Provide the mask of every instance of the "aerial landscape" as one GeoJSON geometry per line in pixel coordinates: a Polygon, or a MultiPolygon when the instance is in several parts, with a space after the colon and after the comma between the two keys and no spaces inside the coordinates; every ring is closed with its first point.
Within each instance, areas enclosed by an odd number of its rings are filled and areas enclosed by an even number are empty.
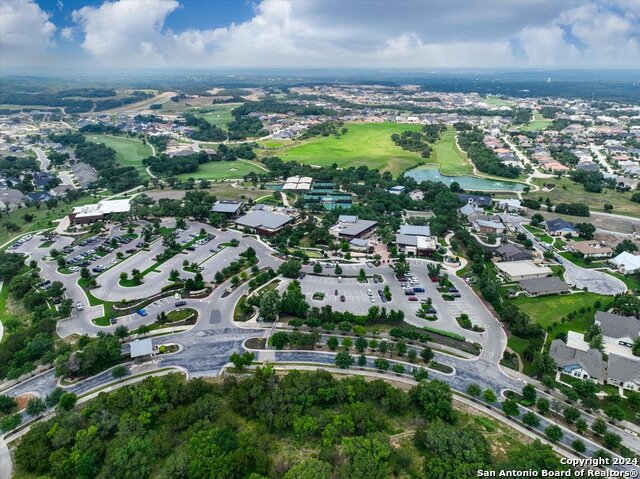
{"type": "Polygon", "coordinates": [[[475,1],[279,0],[208,2],[192,0],[5,0],[0,3],[0,479],[81,478],[344,479],[518,477],[637,477],[640,472],[640,3],[633,1],[475,1]]]}

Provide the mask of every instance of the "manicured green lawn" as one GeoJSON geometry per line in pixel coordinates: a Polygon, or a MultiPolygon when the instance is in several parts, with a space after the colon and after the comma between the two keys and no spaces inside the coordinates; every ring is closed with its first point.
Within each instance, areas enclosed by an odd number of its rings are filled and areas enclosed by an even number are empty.
{"type": "Polygon", "coordinates": [[[417,153],[406,151],[395,145],[391,139],[392,134],[410,130],[415,131],[420,130],[420,125],[413,125],[393,123],[347,123],[348,132],[337,139],[333,136],[313,138],[309,140],[300,142],[293,142],[291,147],[283,147],[281,151],[270,149],[267,154],[276,154],[286,161],[297,161],[301,163],[322,166],[328,166],[335,163],[341,168],[364,166],[369,168],[389,171],[394,174],[398,174],[424,160],[417,153]]]}
{"type": "Polygon", "coordinates": [[[245,161],[236,160],[234,161],[220,161],[201,164],[196,172],[182,174],[177,177],[184,179],[192,178],[197,179],[238,179],[251,172],[264,173],[264,170],[253,164],[245,161]]]}
{"type": "Polygon", "coordinates": [[[214,105],[205,108],[201,108],[196,114],[197,117],[203,118],[209,123],[222,129],[227,129],[227,125],[234,119],[231,113],[232,110],[236,108],[239,104],[235,103],[233,104],[226,104],[214,105]]]}
{"type": "Polygon", "coordinates": [[[98,202],[100,198],[93,198],[90,196],[86,196],[69,204],[59,201],[57,206],[49,210],[46,206],[42,205],[39,209],[34,206],[27,207],[12,211],[7,215],[3,215],[0,219],[0,246],[10,239],[19,236],[28,232],[43,230],[55,227],[54,221],[62,218],[72,212],[73,207],[98,202]],[[11,223],[18,225],[20,229],[16,232],[8,231],[6,226],[11,223]],[[30,222],[24,222],[23,215],[28,213],[34,216],[30,222]]]}
{"type": "Polygon", "coordinates": [[[544,242],[548,244],[552,244],[554,239],[543,230],[538,228],[536,228],[530,225],[524,225],[524,226],[527,230],[533,234],[543,242],[544,242]]]}
{"type": "Polygon", "coordinates": [[[533,120],[527,124],[519,128],[520,130],[525,131],[537,131],[546,129],[547,127],[551,125],[552,121],[544,118],[539,113],[534,111],[533,114],[533,120]]]}
{"type": "Polygon", "coordinates": [[[195,311],[189,307],[184,309],[170,311],[167,315],[167,322],[177,322],[182,321],[186,319],[192,315],[195,311]]]}
{"type": "Polygon", "coordinates": [[[577,293],[568,295],[556,295],[533,298],[525,296],[520,296],[510,300],[531,317],[533,321],[540,325],[549,332],[548,345],[557,333],[570,331],[585,332],[592,323],[597,309],[605,310],[610,298],[592,293],[577,293]],[[569,313],[576,313],[573,320],[568,319],[569,313]],[[600,308],[595,308],[596,302],[600,302],[600,308]],[[565,323],[561,320],[566,317],[565,323]]]}
{"type": "Polygon", "coordinates": [[[432,145],[432,152],[428,163],[438,163],[440,172],[445,175],[451,175],[449,176],[460,175],[473,174],[473,166],[467,158],[466,154],[459,149],[456,143],[456,130],[450,127],[442,134],[440,139],[432,145]]]}
{"type": "Polygon", "coordinates": [[[507,343],[508,347],[519,355],[521,360],[523,364],[523,373],[531,376],[535,373],[535,369],[533,368],[532,363],[525,361],[523,355],[524,350],[529,346],[530,342],[529,340],[513,336],[508,338],[507,343]]]}
{"type": "MultiPolygon", "coordinates": [[[[543,192],[539,191],[535,192],[524,193],[522,198],[535,199],[549,197],[553,204],[564,203],[579,203],[587,205],[592,211],[604,211],[604,203],[612,204],[614,208],[612,213],[636,217],[640,217],[640,204],[631,201],[632,192],[619,192],[612,190],[606,189],[601,193],[593,193],[585,191],[582,185],[574,182],[568,178],[562,178],[542,179],[534,178],[533,183],[540,187],[547,183],[551,182],[557,185],[553,191],[547,192],[543,192]]],[[[588,218],[579,221],[588,221],[588,218]]]]}
{"type": "Polygon", "coordinates": [[[513,106],[517,103],[516,102],[512,100],[507,100],[491,95],[489,95],[483,99],[488,104],[494,106],[513,106]]]}
{"type": "Polygon", "coordinates": [[[596,261],[594,260],[590,263],[585,262],[585,258],[576,257],[575,258],[571,252],[561,252],[560,255],[564,258],[580,267],[587,268],[596,268],[603,267],[606,262],[604,261],[596,261]]]}
{"type": "Polygon", "coordinates": [[[145,168],[142,164],[142,160],[152,155],[152,150],[150,146],[137,139],[133,139],[125,137],[107,135],[103,134],[92,134],[90,133],[86,135],[88,140],[97,143],[101,143],[108,147],[112,148],[117,152],[116,159],[121,166],[133,166],[146,176],[145,168]]]}
{"type": "Polygon", "coordinates": [[[626,276],[618,273],[612,272],[605,270],[605,272],[619,279],[624,282],[628,289],[633,290],[640,290],[640,275],[636,274],[634,275],[630,275],[626,276]]]}

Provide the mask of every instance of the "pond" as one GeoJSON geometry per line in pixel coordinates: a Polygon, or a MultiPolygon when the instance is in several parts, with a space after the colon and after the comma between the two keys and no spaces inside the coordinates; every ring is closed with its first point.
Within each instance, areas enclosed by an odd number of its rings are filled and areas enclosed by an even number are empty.
{"type": "Polygon", "coordinates": [[[434,181],[441,182],[449,186],[453,182],[457,182],[464,190],[479,191],[485,191],[489,192],[494,191],[523,191],[525,184],[507,181],[495,180],[469,176],[447,176],[441,174],[435,165],[423,165],[405,173],[405,175],[413,178],[419,183],[423,181],[434,181]]]}

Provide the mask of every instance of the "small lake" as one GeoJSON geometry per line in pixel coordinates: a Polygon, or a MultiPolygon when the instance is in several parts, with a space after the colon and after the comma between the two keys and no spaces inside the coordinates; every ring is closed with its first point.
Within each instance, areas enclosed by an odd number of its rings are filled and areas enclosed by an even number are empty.
{"type": "Polygon", "coordinates": [[[493,192],[494,191],[523,191],[525,184],[519,183],[481,178],[469,176],[446,176],[441,174],[435,165],[423,165],[405,173],[405,175],[413,178],[419,183],[423,181],[427,181],[442,182],[448,186],[453,182],[457,182],[464,190],[493,192]]]}

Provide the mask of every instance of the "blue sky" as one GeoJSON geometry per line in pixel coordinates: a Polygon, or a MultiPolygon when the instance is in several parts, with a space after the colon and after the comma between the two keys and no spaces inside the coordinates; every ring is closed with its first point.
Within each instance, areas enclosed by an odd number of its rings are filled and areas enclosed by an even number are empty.
{"type": "Polygon", "coordinates": [[[41,70],[165,69],[330,68],[410,68],[414,69],[467,68],[640,68],[640,1],[634,0],[455,0],[256,0],[252,2],[241,0],[1,0],[0,5],[0,73],[16,69],[41,70]]]}

